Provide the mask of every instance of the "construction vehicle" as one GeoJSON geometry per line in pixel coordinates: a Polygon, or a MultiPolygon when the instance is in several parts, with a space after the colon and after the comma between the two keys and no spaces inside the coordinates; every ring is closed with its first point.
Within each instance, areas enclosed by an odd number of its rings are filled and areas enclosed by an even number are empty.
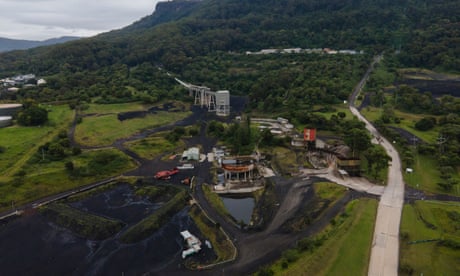
{"type": "Polygon", "coordinates": [[[177,168],[173,168],[173,169],[161,171],[157,172],[154,176],[155,179],[166,180],[170,179],[171,177],[179,172],[179,169],[177,168]]]}
{"type": "Polygon", "coordinates": [[[191,181],[192,180],[188,177],[182,180],[181,181],[182,184],[186,185],[190,185],[191,181]]]}

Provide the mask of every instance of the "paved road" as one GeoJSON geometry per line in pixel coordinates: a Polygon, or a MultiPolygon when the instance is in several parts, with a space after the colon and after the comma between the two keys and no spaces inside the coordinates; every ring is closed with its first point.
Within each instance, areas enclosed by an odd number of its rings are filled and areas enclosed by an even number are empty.
{"type": "Polygon", "coordinates": [[[375,227],[368,273],[369,276],[392,275],[398,275],[399,253],[399,232],[401,216],[404,199],[404,185],[401,168],[401,162],[398,153],[390,142],[380,135],[370,122],[365,119],[354,106],[355,99],[366,82],[375,64],[380,61],[382,57],[378,56],[374,60],[369,69],[354,91],[350,99],[350,110],[358,119],[366,124],[366,129],[370,132],[373,137],[381,137],[381,144],[388,154],[392,159],[388,174],[388,182],[381,197],[378,208],[375,227]]]}
{"type": "Polygon", "coordinates": [[[383,186],[374,184],[362,177],[353,177],[347,176],[343,178],[334,175],[335,168],[331,165],[330,167],[318,170],[319,169],[302,169],[301,172],[304,175],[308,176],[315,175],[322,178],[326,179],[330,181],[349,188],[359,192],[363,192],[368,194],[373,195],[381,196],[384,192],[385,187],[383,186]]]}

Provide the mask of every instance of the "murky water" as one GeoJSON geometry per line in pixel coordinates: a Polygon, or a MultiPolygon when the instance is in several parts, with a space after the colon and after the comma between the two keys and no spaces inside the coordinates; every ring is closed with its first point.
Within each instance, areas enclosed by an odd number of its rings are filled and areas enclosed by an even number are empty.
{"type": "Polygon", "coordinates": [[[221,197],[225,206],[229,212],[237,221],[241,221],[241,219],[244,223],[249,224],[251,218],[255,203],[254,198],[250,197],[241,198],[221,197]]]}

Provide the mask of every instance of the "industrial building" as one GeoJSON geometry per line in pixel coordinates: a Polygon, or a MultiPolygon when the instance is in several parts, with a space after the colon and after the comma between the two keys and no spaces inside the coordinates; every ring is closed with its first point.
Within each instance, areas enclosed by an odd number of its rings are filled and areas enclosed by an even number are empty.
{"type": "Polygon", "coordinates": [[[182,258],[184,259],[188,256],[195,253],[199,252],[201,249],[201,242],[197,237],[193,235],[187,230],[181,232],[180,233],[184,240],[187,244],[188,248],[182,252],[182,258]]]}
{"type": "Polygon", "coordinates": [[[182,155],[181,161],[185,161],[184,162],[188,161],[192,161],[192,160],[196,161],[200,160],[200,152],[199,148],[195,147],[193,147],[184,151],[182,155]]]}
{"type": "Polygon", "coordinates": [[[257,163],[257,159],[253,156],[238,156],[236,157],[230,157],[223,159],[219,159],[219,163],[222,169],[220,174],[218,174],[218,179],[217,184],[214,188],[216,192],[222,194],[248,193],[264,188],[264,179],[259,171],[259,167],[257,163]]]}

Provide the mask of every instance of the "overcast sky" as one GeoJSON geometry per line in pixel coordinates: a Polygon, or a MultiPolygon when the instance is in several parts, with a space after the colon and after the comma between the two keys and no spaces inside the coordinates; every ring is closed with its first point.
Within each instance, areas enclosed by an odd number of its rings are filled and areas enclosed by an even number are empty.
{"type": "Polygon", "coordinates": [[[103,32],[124,27],[141,18],[152,13],[156,4],[159,0],[0,0],[0,37],[16,39],[41,40],[64,36],[91,36],[103,32]]]}

